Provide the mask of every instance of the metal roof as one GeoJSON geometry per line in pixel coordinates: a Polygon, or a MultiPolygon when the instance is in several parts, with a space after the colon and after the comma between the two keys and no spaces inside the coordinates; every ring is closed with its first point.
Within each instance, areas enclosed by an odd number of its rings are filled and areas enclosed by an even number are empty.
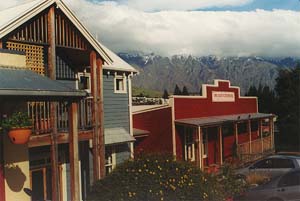
{"type": "Polygon", "coordinates": [[[132,142],[136,140],[123,128],[119,127],[117,128],[106,128],[104,131],[105,141],[105,145],[118,144],[128,142],[132,142]]]}
{"type": "Polygon", "coordinates": [[[132,72],[138,72],[134,68],[120,58],[114,53],[107,48],[93,37],[92,35],[78,19],[74,14],[65,4],[62,0],[33,0],[35,1],[30,1],[23,4],[0,11],[0,38],[2,38],[6,35],[14,30],[30,19],[38,14],[43,11],[55,2],[57,6],[68,18],[87,40],[104,59],[105,61],[104,69],[125,71],[132,72]]]}
{"type": "Polygon", "coordinates": [[[11,96],[16,97],[14,96],[34,97],[38,98],[38,97],[47,99],[47,98],[51,99],[68,98],[81,98],[86,96],[88,94],[84,91],[81,91],[69,88],[62,84],[57,81],[49,79],[49,78],[38,74],[30,70],[22,68],[16,68],[0,67],[0,96],[11,96]]]}
{"type": "Polygon", "coordinates": [[[208,117],[194,118],[182,119],[178,119],[174,121],[178,124],[181,124],[195,126],[205,126],[216,125],[224,123],[235,122],[248,120],[266,118],[271,117],[275,117],[275,115],[274,114],[254,113],[246,113],[248,114],[243,114],[227,115],[208,117]]]}

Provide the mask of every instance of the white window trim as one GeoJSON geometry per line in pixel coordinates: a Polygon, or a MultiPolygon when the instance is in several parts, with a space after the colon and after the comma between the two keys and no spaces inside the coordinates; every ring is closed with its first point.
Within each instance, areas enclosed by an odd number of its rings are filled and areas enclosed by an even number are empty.
{"type": "Polygon", "coordinates": [[[79,89],[79,83],[80,77],[84,76],[85,77],[89,77],[89,89],[85,89],[85,91],[88,91],[86,92],[91,93],[91,77],[90,73],[82,72],[78,72],[77,75],[78,76],[77,79],[76,86],[77,84],[76,88],[79,89]]]}
{"type": "Polygon", "coordinates": [[[115,73],[114,80],[114,93],[125,94],[127,93],[127,81],[126,76],[124,73],[122,77],[122,75],[117,75],[117,73],[115,73]],[[123,79],[123,82],[124,90],[117,90],[116,87],[116,80],[119,79],[123,79]]]}

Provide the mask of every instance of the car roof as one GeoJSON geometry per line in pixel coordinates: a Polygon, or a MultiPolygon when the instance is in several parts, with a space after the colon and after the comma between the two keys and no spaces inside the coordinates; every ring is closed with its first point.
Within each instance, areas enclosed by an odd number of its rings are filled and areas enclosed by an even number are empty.
{"type": "Polygon", "coordinates": [[[298,155],[293,155],[279,154],[275,154],[277,155],[273,155],[266,157],[269,158],[275,158],[290,159],[300,159],[300,156],[298,155]]]}

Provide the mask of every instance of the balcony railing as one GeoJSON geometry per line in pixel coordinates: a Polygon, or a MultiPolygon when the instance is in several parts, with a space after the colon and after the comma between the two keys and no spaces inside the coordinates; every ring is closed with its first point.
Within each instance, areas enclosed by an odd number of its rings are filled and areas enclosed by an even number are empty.
{"type": "MultiPolygon", "coordinates": [[[[51,113],[50,108],[50,102],[28,102],[28,116],[32,119],[33,125],[33,133],[37,135],[44,134],[52,132],[50,113],[51,113]]],[[[88,98],[81,100],[78,105],[78,130],[88,130],[93,127],[92,120],[92,98],[88,96],[88,98]]],[[[69,127],[69,123],[68,108],[67,102],[59,102],[57,105],[57,126],[58,132],[68,132],[69,127]]]]}
{"type": "Polygon", "coordinates": [[[250,142],[248,142],[241,144],[238,145],[238,154],[242,162],[246,163],[250,161],[256,160],[262,157],[267,154],[271,153],[273,150],[273,148],[271,140],[271,135],[270,135],[260,139],[258,139],[251,142],[251,153],[250,150],[250,142]]]}

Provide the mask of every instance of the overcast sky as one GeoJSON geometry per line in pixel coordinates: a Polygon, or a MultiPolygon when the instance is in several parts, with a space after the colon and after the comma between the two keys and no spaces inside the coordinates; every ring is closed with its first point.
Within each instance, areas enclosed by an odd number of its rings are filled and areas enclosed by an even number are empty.
{"type": "MultiPolygon", "coordinates": [[[[79,0],[64,0],[78,17],[100,41],[115,52],[130,52],[141,51],[147,53],[153,52],[161,55],[186,54],[190,54],[198,56],[206,55],[229,56],[259,56],[282,57],[290,56],[299,57],[300,53],[300,4],[299,0],[119,0],[115,1],[79,0]]],[[[12,0],[8,1],[1,1],[0,6],[3,8],[14,4],[23,0],[12,0]]]]}

